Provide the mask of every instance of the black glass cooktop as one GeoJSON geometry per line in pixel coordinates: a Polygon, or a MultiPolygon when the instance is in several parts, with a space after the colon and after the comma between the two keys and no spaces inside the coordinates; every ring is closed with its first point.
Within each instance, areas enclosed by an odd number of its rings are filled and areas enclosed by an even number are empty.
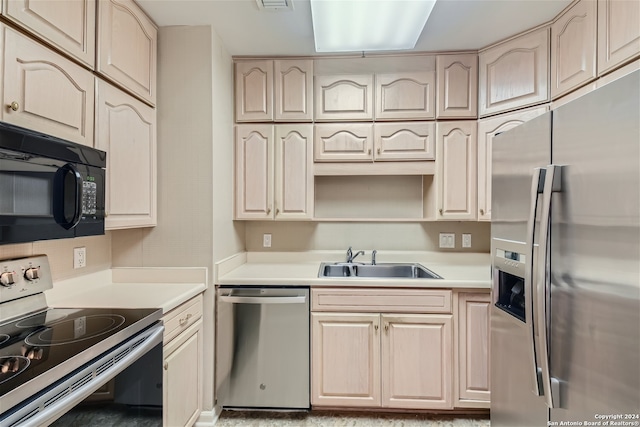
{"type": "MultiPolygon", "coordinates": [[[[160,316],[158,309],[69,309],[55,308],[24,318],[0,325],[0,397],[49,370],[64,364],[73,365],[74,369],[78,367],[78,362],[85,363],[118,344],[123,340],[154,323],[160,316]],[[73,363],[68,361],[75,359],[73,363]]],[[[42,389],[49,384],[41,384],[42,389]]]]}

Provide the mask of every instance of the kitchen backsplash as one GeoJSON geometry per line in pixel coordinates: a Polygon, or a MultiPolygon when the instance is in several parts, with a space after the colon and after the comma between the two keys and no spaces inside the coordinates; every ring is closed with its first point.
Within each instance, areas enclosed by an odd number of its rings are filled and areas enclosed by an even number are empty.
{"type": "Polygon", "coordinates": [[[369,250],[376,249],[380,250],[435,251],[457,251],[490,252],[490,223],[470,222],[373,223],[327,222],[260,222],[246,221],[246,251],[296,251],[345,249],[350,246],[357,249],[369,250]],[[440,249],[438,245],[440,232],[455,233],[455,249],[440,249]],[[471,248],[462,248],[462,233],[471,233],[471,248]],[[263,248],[263,234],[271,234],[271,248],[263,248]]]}
{"type": "Polygon", "coordinates": [[[19,244],[5,245],[0,245],[0,259],[23,257],[39,254],[44,254],[48,255],[54,281],[80,276],[102,270],[111,268],[111,232],[107,232],[101,236],[82,237],[70,239],[58,239],[19,244]],[[87,264],[85,268],[73,269],[73,249],[78,247],[85,247],[87,264]]]}

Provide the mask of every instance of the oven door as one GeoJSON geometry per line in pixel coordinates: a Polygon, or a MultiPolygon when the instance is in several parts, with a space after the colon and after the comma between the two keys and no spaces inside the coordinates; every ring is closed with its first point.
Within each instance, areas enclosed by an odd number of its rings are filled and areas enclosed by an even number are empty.
{"type": "Polygon", "coordinates": [[[0,149],[0,244],[28,242],[39,240],[63,238],[100,234],[104,234],[104,169],[48,158],[6,149],[0,149]]]}

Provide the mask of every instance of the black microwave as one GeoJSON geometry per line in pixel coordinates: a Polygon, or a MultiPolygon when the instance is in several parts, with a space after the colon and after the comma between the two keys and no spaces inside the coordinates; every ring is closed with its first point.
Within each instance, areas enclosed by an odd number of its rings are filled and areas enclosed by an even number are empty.
{"type": "Polygon", "coordinates": [[[16,126],[0,122],[0,244],[29,242],[43,240],[104,234],[106,152],[16,126]]]}

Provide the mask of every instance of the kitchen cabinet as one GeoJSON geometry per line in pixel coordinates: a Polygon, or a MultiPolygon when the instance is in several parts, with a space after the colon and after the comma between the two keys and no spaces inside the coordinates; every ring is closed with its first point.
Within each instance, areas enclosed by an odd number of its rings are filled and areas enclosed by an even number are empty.
{"type": "Polygon", "coordinates": [[[369,162],[373,160],[373,124],[353,123],[328,124],[316,124],[314,127],[314,161],[319,162],[369,162]]]}
{"type": "Polygon", "coordinates": [[[153,106],[156,102],[157,46],[157,29],[155,25],[133,0],[100,0],[98,10],[98,30],[96,70],[102,76],[120,85],[153,106]]]}
{"type": "Polygon", "coordinates": [[[202,410],[203,392],[203,336],[202,324],[203,300],[202,295],[198,295],[166,314],[163,318],[165,329],[163,349],[163,425],[167,427],[178,426],[192,426],[198,418],[202,410]]]}
{"type": "Polygon", "coordinates": [[[435,96],[435,72],[424,72],[381,74],[375,74],[375,120],[400,120],[419,119],[423,120],[435,118],[434,104],[435,96]]]}
{"type": "Polygon", "coordinates": [[[598,76],[602,75],[612,70],[618,66],[640,55],[640,2],[631,0],[598,0],[598,76]]]}
{"type": "Polygon", "coordinates": [[[474,293],[460,292],[458,296],[457,319],[457,335],[456,366],[458,380],[455,407],[472,407],[489,408],[490,398],[490,315],[491,297],[489,293],[474,293]]]}
{"type": "Polygon", "coordinates": [[[12,22],[75,58],[93,70],[95,63],[96,29],[96,0],[59,0],[54,2],[43,0],[38,1],[20,0],[3,0],[3,7],[2,14],[12,22]]]}
{"type": "Polygon", "coordinates": [[[373,120],[374,75],[370,74],[364,75],[316,75],[314,81],[315,121],[369,121],[373,120]]]}
{"type": "Polygon", "coordinates": [[[478,70],[478,56],[474,54],[459,54],[457,55],[438,55],[436,59],[437,81],[437,94],[436,115],[437,119],[446,118],[477,118],[478,70]]]}
{"type": "Polygon", "coordinates": [[[259,61],[237,62],[235,65],[235,86],[236,122],[252,122],[273,121],[273,61],[267,60],[259,61]]]}
{"type": "Polygon", "coordinates": [[[512,113],[508,113],[484,119],[478,120],[477,169],[477,219],[480,221],[491,221],[491,204],[492,146],[493,138],[498,134],[511,129],[525,122],[546,112],[548,107],[542,106],[512,113]]]}
{"type": "Polygon", "coordinates": [[[276,60],[274,63],[275,87],[275,121],[310,122],[313,120],[313,60],[276,60]]]}
{"type": "Polygon", "coordinates": [[[481,117],[524,107],[548,101],[549,95],[548,77],[549,73],[549,28],[545,27],[534,31],[523,34],[509,40],[485,49],[479,53],[479,113],[481,117]]]}
{"type": "Polygon", "coordinates": [[[374,123],[374,154],[373,159],[376,161],[400,161],[423,160],[435,160],[435,122],[395,122],[393,123],[374,123]]]}
{"type": "Polygon", "coordinates": [[[436,178],[438,182],[436,194],[437,204],[436,220],[476,220],[477,192],[477,128],[476,121],[437,122],[437,173],[436,178]]]}
{"type": "Polygon", "coordinates": [[[551,27],[551,98],[554,99],[596,78],[596,62],[597,4],[596,0],[580,0],[558,17],[551,27]]]}
{"type": "Polygon", "coordinates": [[[4,54],[3,77],[3,100],[5,107],[0,110],[0,120],[9,123],[38,131],[88,146],[94,146],[94,77],[89,71],[21,34],[0,24],[4,54]]]}
{"type": "Polygon", "coordinates": [[[156,136],[156,110],[106,82],[97,78],[96,127],[96,147],[107,152],[106,214],[105,229],[115,229],[153,226],[157,225],[157,159],[156,136]]]}
{"type": "Polygon", "coordinates": [[[312,217],[313,194],[313,183],[312,162],[313,132],[312,125],[247,125],[236,125],[236,186],[235,190],[236,202],[236,219],[308,219],[312,217]]]}
{"type": "Polygon", "coordinates": [[[453,355],[453,317],[451,313],[451,290],[397,289],[326,289],[312,289],[312,406],[376,407],[416,409],[451,409],[453,405],[453,355]]]}

